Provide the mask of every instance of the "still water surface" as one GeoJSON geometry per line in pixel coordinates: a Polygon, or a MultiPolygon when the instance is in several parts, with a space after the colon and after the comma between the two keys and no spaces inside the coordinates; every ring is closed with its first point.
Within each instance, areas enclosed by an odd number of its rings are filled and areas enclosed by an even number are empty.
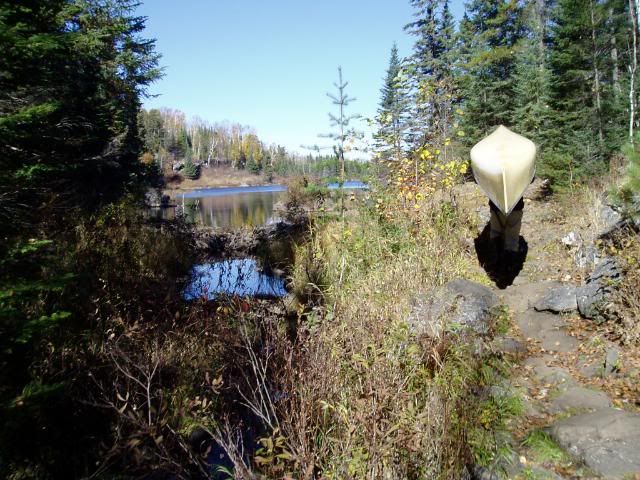
{"type": "Polygon", "coordinates": [[[184,293],[184,299],[191,300],[200,298],[215,299],[219,294],[258,297],[281,297],[287,294],[284,279],[272,273],[265,272],[260,269],[255,259],[250,258],[232,259],[197,265],[192,268],[192,279],[184,293]]]}
{"type": "MultiPolygon", "coordinates": [[[[180,211],[184,208],[184,212],[188,220],[198,224],[216,228],[234,229],[246,226],[253,227],[271,224],[281,220],[280,212],[275,210],[274,206],[283,200],[287,187],[283,185],[267,185],[261,186],[211,188],[196,190],[178,195],[175,200],[177,207],[167,208],[154,211],[157,215],[170,220],[175,217],[176,211],[180,211]]],[[[368,185],[357,181],[347,181],[344,185],[345,189],[365,189],[368,185]]],[[[338,184],[328,184],[329,189],[338,188],[338,184]]]]}
{"type": "Polygon", "coordinates": [[[215,228],[229,228],[234,229],[246,226],[255,227],[274,223],[280,220],[279,212],[274,210],[274,205],[283,199],[286,187],[277,185],[262,187],[248,187],[205,189],[192,191],[179,196],[175,199],[177,207],[164,209],[161,213],[163,218],[175,218],[176,210],[181,211],[184,206],[184,212],[188,220],[195,223],[215,228]]]}
{"type": "MultiPolygon", "coordinates": [[[[189,221],[216,228],[236,229],[247,226],[256,227],[277,222],[281,219],[274,206],[283,200],[286,190],[285,185],[270,185],[266,186],[215,188],[197,190],[180,195],[176,200],[177,207],[162,210],[156,213],[164,218],[173,218],[177,211],[183,210],[189,221]]],[[[221,295],[234,295],[267,298],[287,296],[284,278],[273,273],[270,267],[285,268],[291,259],[283,260],[292,254],[280,251],[276,255],[272,252],[259,260],[253,258],[231,259],[196,265],[192,269],[191,281],[184,292],[184,297],[188,300],[200,298],[214,299],[221,295]]],[[[351,181],[344,184],[345,189],[363,189],[368,187],[363,183],[351,181]]],[[[271,245],[272,251],[282,250],[283,246],[271,245]]],[[[338,184],[329,184],[329,189],[338,188],[338,184]]]]}

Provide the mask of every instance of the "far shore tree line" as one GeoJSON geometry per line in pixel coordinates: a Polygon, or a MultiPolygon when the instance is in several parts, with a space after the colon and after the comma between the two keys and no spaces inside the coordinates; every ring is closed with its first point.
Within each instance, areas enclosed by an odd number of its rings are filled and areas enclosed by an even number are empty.
{"type": "MultiPolygon", "coordinates": [[[[272,178],[276,175],[282,176],[305,175],[327,178],[336,178],[340,172],[340,165],[335,155],[323,155],[318,152],[302,155],[287,151],[283,145],[267,144],[260,139],[253,128],[230,122],[211,123],[198,117],[188,119],[184,112],[173,109],[164,108],[160,109],[141,110],[138,117],[138,122],[143,142],[143,150],[142,159],[144,163],[157,165],[161,171],[168,171],[174,162],[184,162],[182,174],[190,178],[197,176],[197,167],[211,168],[226,167],[272,178]]],[[[347,177],[361,178],[367,172],[367,163],[354,160],[347,160],[345,166],[347,177]]]]}

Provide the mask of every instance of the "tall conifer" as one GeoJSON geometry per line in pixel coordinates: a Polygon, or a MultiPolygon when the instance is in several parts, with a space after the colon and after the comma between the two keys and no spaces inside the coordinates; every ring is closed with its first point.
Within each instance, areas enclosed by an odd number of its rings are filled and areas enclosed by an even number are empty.
{"type": "Polygon", "coordinates": [[[397,46],[394,44],[392,48],[387,72],[381,92],[380,106],[377,113],[376,122],[378,129],[375,135],[376,148],[383,159],[392,159],[398,161],[402,158],[407,149],[407,131],[409,127],[409,115],[410,101],[408,90],[407,81],[398,52],[397,46]]]}
{"type": "Polygon", "coordinates": [[[514,92],[515,46],[523,35],[520,4],[515,0],[472,0],[466,7],[465,16],[461,22],[460,31],[462,61],[460,66],[462,71],[461,85],[464,108],[464,129],[468,135],[469,142],[473,143],[491,131],[497,125],[510,123],[515,109],[514,92]]]}

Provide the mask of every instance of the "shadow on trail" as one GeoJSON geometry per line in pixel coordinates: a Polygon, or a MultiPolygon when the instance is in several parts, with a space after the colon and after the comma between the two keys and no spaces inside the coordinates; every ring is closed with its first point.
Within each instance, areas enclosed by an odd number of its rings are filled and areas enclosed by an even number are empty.
{"type": "Polygon", "coordinates": [[[498,240],[490,241],[490,226],[488,222],[479,236],[474,239],[475,248],[478,260],[480,264],[485,270],[490,278],[496,285],[499,289],[504,289],[511,285],[522,269],[528,252],[528,244],[521,235],[519,238],[519,253],[503,252],[502,241],[498,240]]]}

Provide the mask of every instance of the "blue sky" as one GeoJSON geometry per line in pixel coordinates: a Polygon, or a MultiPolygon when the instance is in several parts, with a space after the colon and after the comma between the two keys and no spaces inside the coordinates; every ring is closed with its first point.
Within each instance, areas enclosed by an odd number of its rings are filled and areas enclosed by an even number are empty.
{"type": "MultiPolygon", "coordinates": [[[[374,116],[392,44],[396,41],[402,57],[410,54],[414,39],[403,31],[403,26],[412,20],[413,11],[408,0],[249,0],[147,0],[139,9],[139,13],[148,17],[146,36],[157,39],[157,49],[163,56],[161,63],[165,68],[165,76],[151,87],[150,93],[159,96],[145,100],[145,108],[170,107],[184,111],[189,117],[197,116],[212,122],[227,120],[254,127],[259,137],[268,143],[278,143],[290,150],[305,152],[299,145],[326,145],[328,141],[317,136],[331,131],[327,113],[333,108],[325,92],[333,91],[333,84],[337,79],[337,66],[342,66],[345,79],[349,81],[347,93],[358,98],[350,107],[350,112],[369,117],[374,116]]],[[[457,17],[461,16],[463,0],[453,0],[452,10],[457,17]]]]}

